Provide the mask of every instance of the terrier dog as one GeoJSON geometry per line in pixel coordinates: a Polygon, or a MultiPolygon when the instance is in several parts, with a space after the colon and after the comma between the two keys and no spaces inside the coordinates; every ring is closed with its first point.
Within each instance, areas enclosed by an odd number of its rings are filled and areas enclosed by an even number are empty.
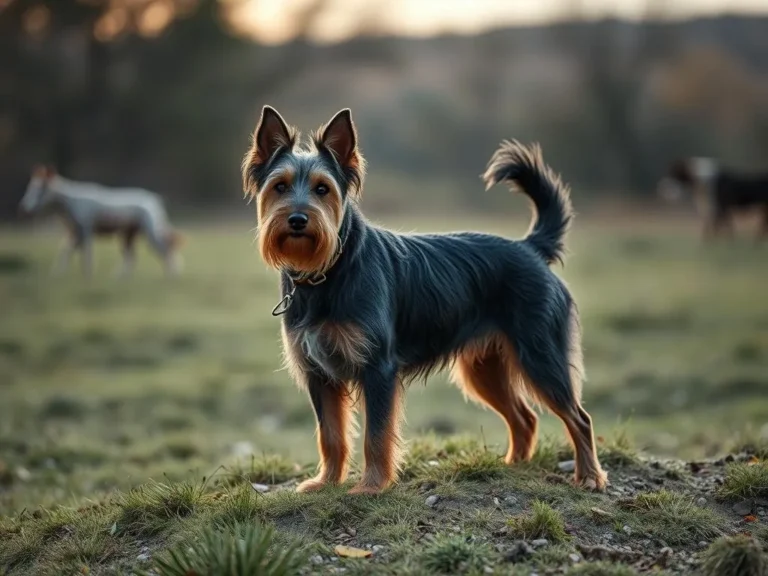
{"type": "Polygon", "coordinates": [[[347,478],[352,414],[358,396],[365,418],[363,474],[351,494],[376,494],[393,484],[399,472],[401,404],[405,383],[449,365],[466,395],[497,412],[507,424],[509,439],[506,463],[530,460],[535,448],[538,418],[525,398],[533,397],[563,420],[575,448],[575,481],[586,488],[603,490],[608,480],[597,459],[591,418],[579,403],[583,375],[578,310],[564,283],[548,267],[563,258],[565,234],[573,217],[568,190],[543,162],[540,149],[506,140],[492,158],[483,177],[488,187],[501,182],[519,186],[531,199],[539,215],[526,238],[520,241],[475,232],[403,235],[369,224],[357,205],[364,184],[365,164],[349,108],[340,111],[304,145],[276,110],[265,105],[242,166],[244,191],[257,202],[257,243],[265,264],[280,271],[283,298],[272,313],[282,316],[282,336],[286,365],[296,382],[307,391],[316,416],[320,460],[318,476],[299,485],[298,491],[308,491],[343,482],[347,478]]]}
{"type": "Polygon", "coordinates": [[[95,236],[116,235],[122,238],[123,252],[123,263],[119,276],[125,276],[132,272],[135,259],[135,240],[141,233],[145,236],[154,250],[163,260],[168,274],[179,273],[181,266],[181,259],[177,251],[183,240],[181,235],[170,226],[161,197],[151,192],[140,189],[109,189],[98,184],[70,180],[60,175],[51,167],[37,166],[33,170],[27,189],[19,205],[20,211],[26,215],[49,210],[61,217],[67,226],[69,233],[52,270],[55,275],[67,269],[72,253],[80,249],[84,274],[89,277],[92,272],[92,242],[95,236]]]}
{"type": "Polygon", "coordinates": [[[682,199],[686,192],[690,193],[695,201],[697,210],[704,221],[702,236],[705,241],[724,231],[729,236],[733,236],[733,216],[739,212],[758,209],[761,216],[761,223],[757,238],[758,242],[768,236],[768,173],[742,174],[723,168],[712,158],[697,157],[678,160],[671,164],[666,174],[658,183],[658,193],[664,199],[670,202],[676,202],[682,199]]]}

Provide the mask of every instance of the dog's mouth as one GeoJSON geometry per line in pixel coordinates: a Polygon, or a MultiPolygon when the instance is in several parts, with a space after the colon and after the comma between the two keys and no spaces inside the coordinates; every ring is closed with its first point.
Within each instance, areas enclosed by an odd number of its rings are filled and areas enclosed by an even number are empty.
{"type": "Polygon", "coordinates": [[[295,238],[299,238],[306,237],[309,235],[305,232],[301,231],[296,231],[288,233],[288,237],[295,238]]]}

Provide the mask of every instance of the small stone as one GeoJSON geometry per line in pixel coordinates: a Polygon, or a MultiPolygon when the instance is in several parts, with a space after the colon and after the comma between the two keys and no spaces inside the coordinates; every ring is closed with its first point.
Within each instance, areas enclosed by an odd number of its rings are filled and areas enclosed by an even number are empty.
{"type": "Polygon", "coordinates": [[[357,536],[357,532],[355,528],[349,527],[351,528],[347,528],[346,533],[353,537],[357,536]]]}
{"type": "Polygon", "coordinates": [[[148,546],[142,546],[140,550],[141,553],[148,553],[150,549],[149,548],[148,546]]]}
{"type": "Polygon", "coordinates": [[[492,574],[494,573],[494,569],[493,568],[489,566],[485,566],[484,569],[484,573],[487,574],[492,574]]]}
{"type": "Polygon", "coordinates": [[[268,485],[257,483],[252,483],[251,485],[254,490],[259,493],[264,493],[269,492],[270,488],[268,485]]]}
{"type": "Polygon", "coordinates": [[[698,544],[700,548],[706,548],[708,547],[708,543],[705,541],[700,541],[698,544]]]}
{"type": "Polygon", "coordinates": [[[702,497],[699,497],[696,502],[698,506],[702,507],[705,506],[707,502],[706,498],[702,497]]]}
{"type": "Polygon", "coordinates": [[[732,510],[737,514],[741,516],[745,516],[751,514],[753,507],[752,501],[748,500],[744,500],[733,505],[732,510]]]}
{"type": "Polygon", "coordinates": [[[673,552],[672,548],[668,547],[665,547],[660,550],[660,554],[663,555],[671,555],[674,553],[673,552]]]}
{"type": "Polygon", "coordinates": [[[313,564],[318,565],[323,564],[323,558],[322,556],[318,554],[318,555],[311,556],[309,560],[313,564]]]}
{"type": "Polygon", "coordinates": [[[574,553],[573,553],[568,556],[572,563],[578,563],[581,559],[579,555],[574,553]]]}
{"type": "Polygon", "coordinates": [[[646,485],[644,482],[640,481],[633,481],[632,484],[633,487],[637,489],[643,489],[647,486],[646,485]]]}
{"type": "Polygon", "coordinates": [[[524,561],[534,554],[533,548],[526,542],[518,539],[517,541],[513,542],[510,548],[506,553],[504,557],[507,562],[516,563],[524,561]]]}
{"type": "Polygon", "coordinates": [[[567,461],[562,461],[558,463],[558,468],[561,472],[568,473],[575,471],[575,460],[565,460],[567,461]]]}
{"type": "Polygon", "coordinates": [[[766,515],[766,511],[763,507],[757,509],[757,515],[760,516],[764,516],[766,515]]]}
{"type": "Polygon", "coordinates": [[[426,499],[425,504],[430,507],[435,507],[439,500],[439,496],[435,495],[431,495],[426,499]]]}
{"type": "Polygon", "coordinates": [[[518,502],[518,498],[515,496],[509,495],[511,496],[506,496],[505,499],[506,502],[513,505],[517,503],[518,502]]]}
{"type": "Polygon", "coordinates": [[[338,562],[338,557],[334,556],[331,556],[330,559],[330,561],[334,563],[337,562],[338,562]]]}
{"type": "Polygon", "coordinates": [[[538,539],[531,541],[531,545],[535,548],[546,547],[549,543],[547,539],[541,538],[542,539],[538,539]]]}
{"type": "Polygon", "coordinates": [[[16,474],[19,480],[25,482],[31,479],[31,473],[26,468],[22,467],[18,467],[16,470],[16,474]]]}
{"type": "Polygon", "coordinates": [[[496,507],[500,507],[501,505],[501,503],[498,497],[494,497],[493,500],[494,504],[496,507]]]}
{"type": "Polygon", "coordinates": [[[431,460],[427,462],[430,467],[437,467],[439,466],[439,462],[436,460],[431,460]]]}
{"type": "Polygon", "coordinates": [[[371,548],[374,553],[378,553],[384,550],[384,546],[382,545],[375,545],[371,548]]]}
{"type": "Polygon", "coordinates": [[[150,555],[146,553],[142,553],[137,556],[136,560],[140,562],[145,562],[149,561],[150,557],[150,555]]]}
{"type": "Polygon", "coordinates": [[[625,524],[622,528],[622,530],[625,534],[630,535],[632,534],[632,530],[630,526],[626,525],[625,524]]]}
{"type": "Polygon", "coordinates": [[[591,507],[591,512],[597,516],[606,518],[611,517],[612,517],[612,514],[598,507],[591,507]]]}

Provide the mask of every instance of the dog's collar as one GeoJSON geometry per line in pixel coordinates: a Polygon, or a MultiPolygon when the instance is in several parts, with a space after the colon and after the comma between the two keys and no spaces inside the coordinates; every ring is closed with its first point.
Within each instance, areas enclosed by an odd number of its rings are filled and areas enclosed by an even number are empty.
{"type": "Polygon", "coordinates": [[[343,252],[345,240],[339,234],[339,240],[337,249],[331,260],[323,271],[319,273],[314,272],[308,273],[296,273],[289,270],[284,270],[291,284],[291,289],[278,303],[272,310],[272,316],[278,316],[284,314],[291,307],[298,284],[305,284],[311,286],[316,286],[324,283],[327,279],[326,275],[337,263],[343,252]]]}

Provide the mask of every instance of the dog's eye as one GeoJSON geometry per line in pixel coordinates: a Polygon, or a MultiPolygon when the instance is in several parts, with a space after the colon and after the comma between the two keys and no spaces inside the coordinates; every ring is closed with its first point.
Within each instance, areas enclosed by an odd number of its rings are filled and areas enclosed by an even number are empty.
{"type": "Polygon", "coordinates": [[[321,184],[316,187],[315,192],[316,194],[320,195],[324,195],[328,193],[329,189],[326,185],[321,184]]]}
{"type": "Polygon", "coordinates": [[[280,183],[276,184],[274,188],[276,192],[280,193],[281,194],[285,192],[287,188],[285,183],[280,183]]]}

